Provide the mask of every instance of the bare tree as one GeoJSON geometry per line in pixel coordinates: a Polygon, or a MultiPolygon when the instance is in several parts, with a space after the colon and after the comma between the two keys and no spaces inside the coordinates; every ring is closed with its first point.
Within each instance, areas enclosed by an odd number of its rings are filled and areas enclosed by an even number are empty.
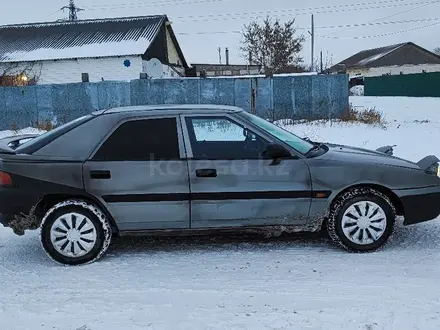
{"type": "Polygon", "coordinates": [[[434,50],[434,53],[440,56],[440,47],[436,47],[434,50]]]}
{"type": "Polygon", "coordinates": [[[20,86],[35,85],[38,81],[41,74],[41,64],[37,66],[34,62],[24,63],[18,63],[14,62],[12,63],[6,63],[0,64],[0,86],[20,86]]]}
{"type": "Polygon", "coordinates": [[[261,24],[256,21],[244,26],[242,45],[240,49],[246,59],[247,57],[250,64],[262,65],[264,69],[269,69],[275,73],[279,73],[284,69],[289,67],[298,66],[303,60],[299,55],[302,49],[304,38],[303,36],[296,36],[297,29],[294,24],[295,20],[290,20],[282,24],[277,18],[274,22],[267,16],[261,24]]]}
{"type": "MultiPolygon", "coordinates": [[[[333,54],[329,54],[328,51],[322,56],[322,71],[324,71],[324,72],[328,69],[333,66],[333,54]]],[[[316,57],[314,61],[314,69],[315,67],[317,71],[321,71],[321,58],[316,57]]]]}

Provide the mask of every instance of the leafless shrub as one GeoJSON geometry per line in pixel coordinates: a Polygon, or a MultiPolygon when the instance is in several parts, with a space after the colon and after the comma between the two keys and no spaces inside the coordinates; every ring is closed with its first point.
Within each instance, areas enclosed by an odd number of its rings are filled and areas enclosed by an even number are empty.
{"type": "Polygon", "coordinates": [[[48,131],[52,130],[54,127],[53,123],[49,120],[38,120],[35,125],[35,128],[40,129],[38,130],[48,131]]]}
{"type": "Polygon", "coordinates": [[[385,121],[382,114],[374,108],[369,109],[365,110],[356,110],[351,104],[350,107],[344,111],[338,119],[343,122],[353,122],[366,124],[371,125],[385,125],[385,121]]]}

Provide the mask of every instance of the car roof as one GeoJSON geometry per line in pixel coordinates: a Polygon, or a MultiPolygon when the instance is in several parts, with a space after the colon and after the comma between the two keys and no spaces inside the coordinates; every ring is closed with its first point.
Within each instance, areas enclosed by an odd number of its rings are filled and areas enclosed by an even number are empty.
{"type": "Polygon", "coordinates": [[[94,115],[107,114],[113,113],[134,112],[153,112],[170,111],[182,113],[186,112],[193,113],[202,113],[206,112],[210,113],[217,112],[222,113],[241,112],[245,110],[235,106],[222,105],[208,104],[159,104],[157,105],[147,105],[133,106],[117,107],[93,112],[94,115]]]}

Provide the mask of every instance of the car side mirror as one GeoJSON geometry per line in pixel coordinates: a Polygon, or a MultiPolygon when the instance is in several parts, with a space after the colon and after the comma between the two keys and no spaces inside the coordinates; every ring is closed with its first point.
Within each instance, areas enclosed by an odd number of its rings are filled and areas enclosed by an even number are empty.
{"type": "Polygon", "coordinates": [[[291,154],[287,149],[280,145],[275,143],[271,143],[267,145],[266,150],[266,155],[271,158],[276,159],[282,158],[291,157],[291,154]]]}

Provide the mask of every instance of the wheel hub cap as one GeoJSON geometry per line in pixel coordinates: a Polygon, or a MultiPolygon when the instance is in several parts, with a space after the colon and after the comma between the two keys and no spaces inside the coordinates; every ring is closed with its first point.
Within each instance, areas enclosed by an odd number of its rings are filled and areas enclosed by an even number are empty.
{"type": "Polygon", "coordinates": [[[383,209],[376,203],[369,201],[361,201],[354,204],[347,208],[342,217],[342,230],[346,238],[355,244],[364,245],[373,243],[379,239],[384,233],[386,229],[387,223],[386,215],[383,209]]]}
{"type": "Polygon", "coordinates": [[[92,221],[87,217],[78,213],[68,213],[57,218],[54,222],[51,228],[50,233],[51,242],[56,251],[66,257],[80,257],[85,255],[93,249],[97,239],[97,235],[95,227],[92,221]]]}
{"type": "Polygon", "coordinates": [[[71,230],[69,230],[67,234],[67,239],[71,241],[77,242],[80,239],[81,235],[79,231],[75,229],[71,230]]]}

